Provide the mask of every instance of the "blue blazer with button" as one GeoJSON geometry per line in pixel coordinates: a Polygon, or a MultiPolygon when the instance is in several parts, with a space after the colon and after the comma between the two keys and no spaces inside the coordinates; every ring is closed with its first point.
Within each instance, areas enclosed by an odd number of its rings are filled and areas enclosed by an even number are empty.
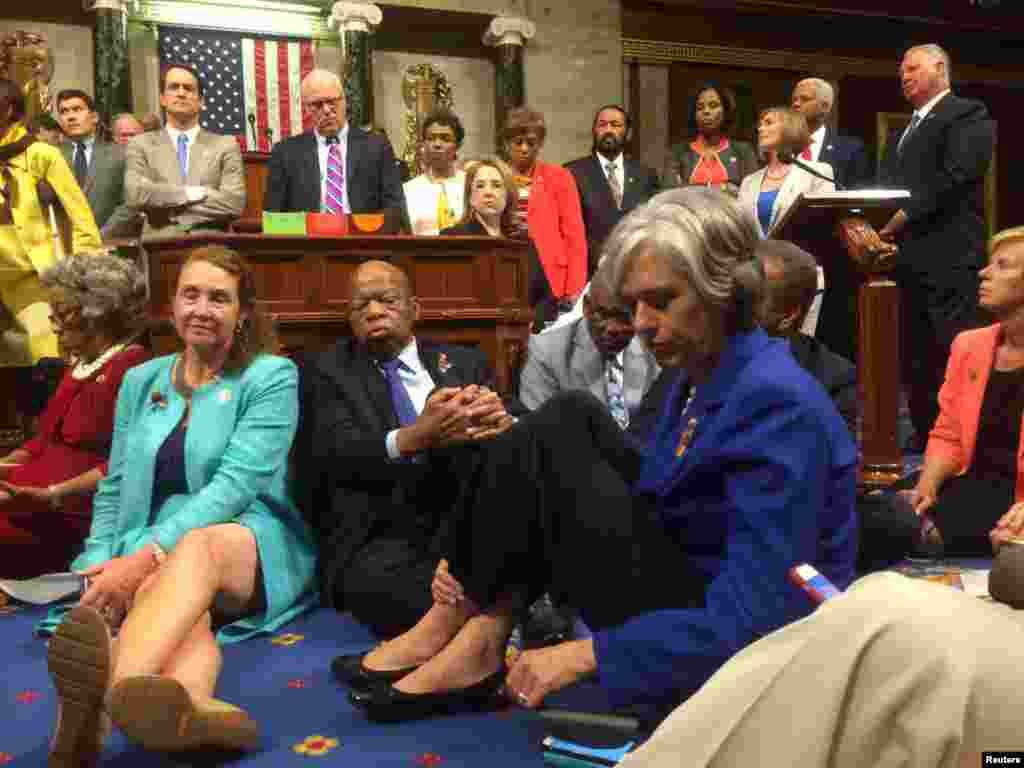
{"type": "MultiPolygon", "coordinates": [[[[635,493],[654,495],[668,536],[679,543],[679,557],[688,559],[706,579],[704,607],[695,609],[665,609],[636,616],[620,626],[595,632],[594,643],[600,681],[616,706],[643,697],[693,692],[731,656],[761,636],[808,614],[814,606],[801,590],[789,582],[787,572],[794,564],[810,563],[842,590],[853,580],[856,549],[855,493],[858,458],[846,426],[823,387],[796,363],[786,344],[758,330],[730,338],[710,379],[699,387],[687,414],[682,414],[690,384],[682,377],[672,390],[651,440],[635,493]],[[676,456],[681,434],[692,418],[698,419],[694,436],[681,457],[676,456]]],[[[665,563],[666,578],[671,578],[672,563],[665,563]]]]}

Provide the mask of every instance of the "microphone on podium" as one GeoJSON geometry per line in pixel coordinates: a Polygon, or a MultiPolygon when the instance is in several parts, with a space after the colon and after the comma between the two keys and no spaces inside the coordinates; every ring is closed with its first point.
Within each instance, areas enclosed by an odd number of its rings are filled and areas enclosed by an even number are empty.
{"type": "Polygon", "coordinates": [[[835,185],[836,189],[841,191],[845,189],[838,181],[822,173],[805,163],[794,153],[788,150],[783,150],[778,153],[778,157],[781,162],[795,165],[808,173],[818,178],[831,182],[835,185]]]}
{"type": "Polygon", "coordinates": [[[248,122],[252,136],[253,146],[253,150],[258,149],[258,138],[256,128],[256,121],[257,119],[255,113],[250,112],[247,117],[248,122]]]}

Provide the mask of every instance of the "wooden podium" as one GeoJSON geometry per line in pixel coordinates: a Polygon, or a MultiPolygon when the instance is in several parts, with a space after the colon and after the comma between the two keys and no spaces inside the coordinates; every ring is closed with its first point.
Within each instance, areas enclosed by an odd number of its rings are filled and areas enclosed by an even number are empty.
{"type": "MultiPolygon", "coordinates": [[[[255,268],[260,304],[276,318],[281,338],[288,355],[317,349],[348,333],[348,286],[352,272],[363,261],[378,259],[396,264],[408,274],[422,309],[417,336],[478,347],[493,361],[499,391],[511,392],[527,343],[533,317],[527,301],[528,245],[525,241],[486,237],[354,236],[338,237],[278,236],[212,233],[146,243],[153,317],[169,320],[174,287],[185,255],[195,247],[217,243],[241,252],[255,268]]],[[[177,342],[168,322],[155,333],[154,344],[159,353],[175,348],[177,342]]]]}
{"type": "MultiPolygon", "coordinates": [[[[858,295],[858,353],[857,372],[860,404],[861,485],[867,487],[885,486],[899,479],[903,471],[903,457],[896,433],[899,405],[900,382],[899,363],[899,295],[897,285],[885,275],[899,257],[899,253],[884,266],[855,264],[863,278],[858,295]]],[[[902,190],[858,190],[798,198],[779,224],[775,238],[794,242],[815,256],[819,263],[826,265],[834,259],[851,260],[837,234],[839,221],[848,216],[857,216],[868,220],[876,230],[881,229],[910,195],[902,190]]]]}

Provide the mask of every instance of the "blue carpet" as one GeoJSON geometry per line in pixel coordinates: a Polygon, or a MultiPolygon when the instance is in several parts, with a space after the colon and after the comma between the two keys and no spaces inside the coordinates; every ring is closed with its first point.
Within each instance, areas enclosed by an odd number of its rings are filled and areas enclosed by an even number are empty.
{"type": "MultiPolygon", "coordinates": [[[[529,712],[513,708],[491,713],[460,716],[400,725],[372,724],[347,701],[347,691],[330,677],[329,662],[338,653],[353,653],[369,648],[375,641],[368,631],[349,617],[321,609],[286,626],[273,638],[260,638],[225,647],[225,663],[218,688],[218,696],[247,710],[263,727],[261,750],[248,754],[188,753],[177,756],[145,752],[116,732],[108,743],[101,765],[128,768],[141,766],[226,765],[260,766],[344,765],[348,768],[392,766],[429,768],[543,766],[539,744],[547,729],[529,712]],[[292,749],[314,735],[337,740],[338,746],[317,757],[302,755],[292,749]],[[289,635],[302,636],[292,645],[278,645],[270,641],[289,635]]],[[[44,767],[56,709],[56,697],[47,672],[45,641],[32,635],[32,627],[43,611],[31,608],[0,616],[0,652],[7,662],[0,688],[0,766],[44,767]]],[[[588,684],[566,692],[561,705],[583,709],[604,709],[598,688],[588,684]]]]}

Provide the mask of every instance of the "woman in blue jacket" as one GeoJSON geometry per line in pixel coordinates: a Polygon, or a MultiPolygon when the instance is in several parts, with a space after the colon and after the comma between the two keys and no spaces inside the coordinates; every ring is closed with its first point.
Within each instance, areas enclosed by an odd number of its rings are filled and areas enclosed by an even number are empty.
{"type": "Polygon", "coordinates": [[[297,371],[290,361],[270,354],[276,345],[270,320],[256,311],[254,274],[236,252],[212,245],[192,251],[181,269],[173,302],[174,325],[185,346],[179,354],[160,358],[128,371],[119,393],[109,471],[96,494],[91,532],[72,568],[88,577],[85,593],[56,629],[49,647],[49,666],[61,703],[50,766],[90,765],[103,743],[102,708],[130,738],[150,748],[176,750],[204,745],[243,748],[255,746],[258,728],[244,711],[212,698],[222,659],[218,645],[276,629],[312,603],[314,548],[311,534],[285,490],[286,461],[297,423],[297,371]],[[119,628],[115,649],[110,640],[111,628],[119,628]]]}
{"type": "Polygon", "coordinates": [[[786,577],[791,567],[807,561],[842,588],[852,580],[855,549],[854,505],[857,457],[847,428],[823,388],[795,362],[785,342],[769,338],[755,323],[764,275],[753,254],[758,239],[754,223],[736,203],[718,191],[692,187],[662,193],[624,219],[609,238],[601,266],[633,315],[634,328],[662,366],[685,370],[668,395],[658,425],[642,452],[632,449],[603,406],[587,393],[570,393],[550,401],[491,442],[454,518],[450,552],[434,578],[434,606],[412,630],[372,651],[361,663],[361,676],[377,682],[365,700],[371,719],[397,721],[486,706],[501,685],[523,706],[538,707],[548,694],[594,672],[615,706],[644,702],[657,708],[695,690],[732,655],[762,635],[809,613],[812,604],[786,577]],[[578,610],[594,636],[522,653],[505,672],[503,648],[520,608],[545,591],[578,610]]]}

